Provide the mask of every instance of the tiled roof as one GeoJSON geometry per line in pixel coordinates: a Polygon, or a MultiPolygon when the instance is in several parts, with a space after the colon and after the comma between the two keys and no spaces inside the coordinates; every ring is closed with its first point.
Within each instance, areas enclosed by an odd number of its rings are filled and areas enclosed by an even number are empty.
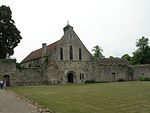
{"type": "MultiPolygon", "coordinates": [[[[20,62],[23,63],[36,59],[37,59],[42,57],[42,48],[41,48],[39,49],[38,49],[30,53],[25,59],[20,62]]],[[[55,50],[54,49],[57,45],[59,40],[47,46],[47,54],[53,51],[51,50],[55,50]]]]}
{"type": "Polygon", "coordinates": [[[128,63],[128,61],[124,59],[116,58],[103,58],[98,60],[98,64],[103,65],[120,65],[118,64],[123,65],[127,65],[128,63]]]}

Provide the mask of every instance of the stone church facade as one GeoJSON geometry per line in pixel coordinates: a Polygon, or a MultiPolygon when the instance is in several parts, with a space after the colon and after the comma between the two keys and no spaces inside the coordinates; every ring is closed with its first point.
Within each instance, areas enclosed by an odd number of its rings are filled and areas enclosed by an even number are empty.
{"type": "Polygon", "coordinates": [[[64,34],[62,38],[54,43],[49,45],[43,44],[42,43],[42,48],[34,51],[27,56],[21,63],[23,67],[27,68],[29,67],[33,67],[44,66],[44,75],[47,76],[48,83],[69,83],[67,82],[74,83],[83,83],[85,80],[90,79],[91,79],[92,71],[92,61],[91,63],[92,56],[91,54],[86,48],[82,42],[74,31],[72,26],[68,25],[62,30],[64,30],[64,34]]]}
{"type": "MultiPolygon", "coordinates": [[[[76,83],[74,84],[84,83],[88,80],[94,80],[98,82],[108,82],[122,80],[130,81],[131,80],[138,80],[140,76],[143,76],[150,77],[150,65],[146,65],[134,66],[129,65],[127,61],[123,59],[115,58],[102,58],[104,59],[97,58],[93,58],[91,54],[84,45],[73,29],[73,27],[69,25],[67,25],[64,29],[63,27],[64,34],[61,39],[49,45],[45,45],[47,44],[45,43],[42,44],[42,48],[36,50],[30,53],[21,63],[21,69],[16,69],[13,63],[12,66],[13,71],[7,74],[3,73],[5,72],[0,71],[0,77],[4,77],[6,74],[9,79],[11,85],[26,85],[47,84],[57,84],[76,83]]],[[[3,70],[4,64],[0,69],[1,70],[3,70]]]]}

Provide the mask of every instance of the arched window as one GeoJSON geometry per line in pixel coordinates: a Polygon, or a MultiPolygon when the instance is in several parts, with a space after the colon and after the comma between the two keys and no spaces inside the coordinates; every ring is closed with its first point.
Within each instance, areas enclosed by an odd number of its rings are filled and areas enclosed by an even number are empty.
{"type": "Polygon", "coordinates": [[[79,60],[82,60],[82,57],[81,48],[79,48],[79,60]]]}
{"type": "Polygon", "coordinates": [[[60,60],[63,60],[63,48],[61,46],[60,51],[60,60]]]}
{"type": "Polygon", "coordinates": [[[73,60],[73,49],[71,45],[69,48],[69,52],[70,60],[73,60]]]}

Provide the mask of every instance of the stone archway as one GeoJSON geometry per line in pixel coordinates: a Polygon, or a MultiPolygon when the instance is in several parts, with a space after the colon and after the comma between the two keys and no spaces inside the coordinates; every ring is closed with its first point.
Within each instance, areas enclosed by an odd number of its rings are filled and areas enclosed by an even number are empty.
{"type": "Polygon", "coordinates": [[[76,81],[76,77],[74,72],[69,72],[67,75],[67,79],[68,83],[75,83],[76,81]]]}
{"type": "Polygon", "coordinates": [[[7,87],[10,86],[10,75],[4,75],[4,82],[6,82],[6,85],[7,87]]]}

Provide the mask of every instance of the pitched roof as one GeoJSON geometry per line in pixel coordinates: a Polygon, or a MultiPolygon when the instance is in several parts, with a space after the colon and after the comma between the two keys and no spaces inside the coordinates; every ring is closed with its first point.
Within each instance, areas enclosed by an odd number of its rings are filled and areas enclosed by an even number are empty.
{"type": "MultiPolygon", "coordinates": [[[[38,49],[30,53],[25,59],[20,62],[23,63],[36,59],[43,57],[42,56],[42,48],[41,48],[39,49],[38,49]]],[[[51,50],[55,50],[54,49],[57,45],[59,41],[59,40],[47,46],[47,54],[53,51],[51,50]]]]}
{"type": "Polygon", "coordinates": [[[99,59],[98,62],[100,65],[120,65],[118,64],[123,65],[127,65],[128,63],[128,61],[124,59],[116,58],[101,58],[103,59],[99,59]]]}

